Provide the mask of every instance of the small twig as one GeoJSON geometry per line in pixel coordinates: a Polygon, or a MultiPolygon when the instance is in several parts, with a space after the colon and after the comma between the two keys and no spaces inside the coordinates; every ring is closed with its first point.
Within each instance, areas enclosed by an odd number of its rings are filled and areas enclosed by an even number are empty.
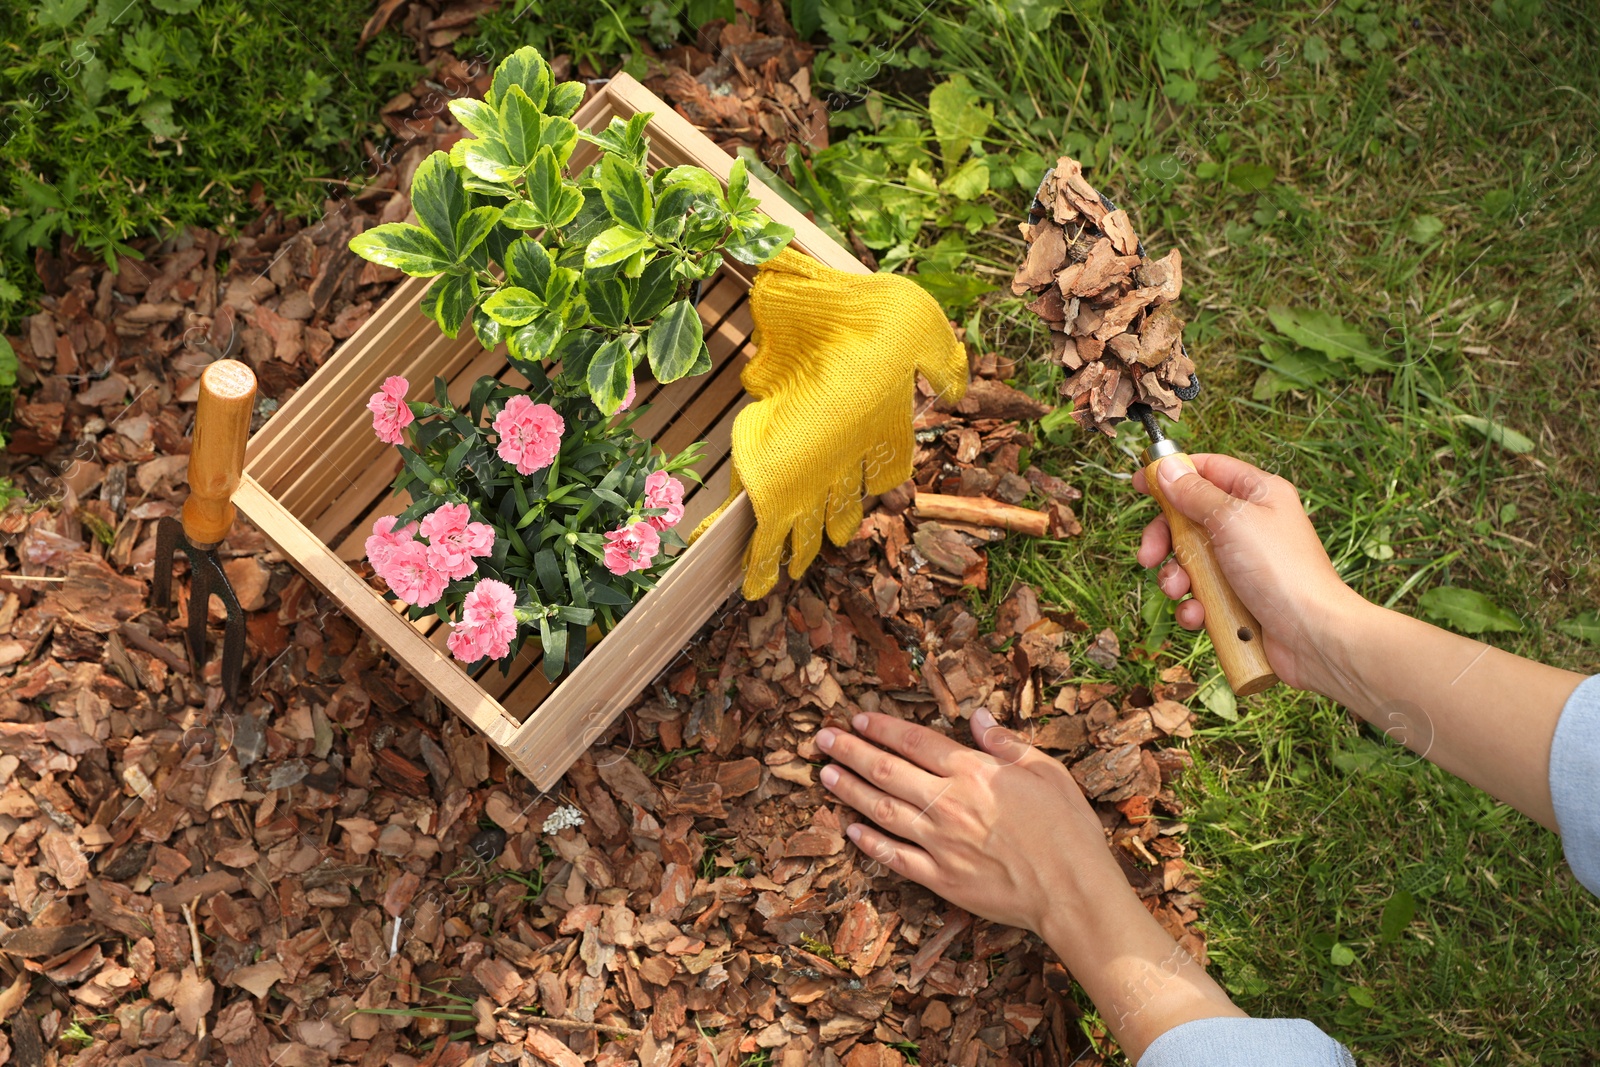
{"type": "Polygon", "coordinates": [[[198,907],[199,899],[198,895],[191,904],[184,904],[180,905],[181,912],[188,926],[191,937],[191,943],[192,955],[197,974],[203,970],[203,959],[200,939],[193,911],[198,907]]]}
{"type": "Polygon", "coordinates": [[[627,1036],[640,1036],[644,1031],[626,1027],[575,1020],[559,1019],[544,1017],[528,1017],[525,1021],[529,1025],[588,1032],[593,1032],[627,1036]]]}
{"type": "Polygon", "coordinates": [[[0,575],[0,579],[12,581],[52,582],[64,582],[68,579],[64,576],[32,576],[13,574],[0,575]]]}
{"type": "MultiPolygon", "coordinates": [[[[197,977],[204,975],[204,968],[201,944],[194,913],[198,908],[200,897],[196,896],[192,903],[180,904],[180,910],[187,924],[191,937],[191,945],[193,960],[197,977]]],[[[206,1037],[207,1027],[205,1018],[202,1014],[197,1023],[196,1037],[203,1042],[206,1037]]]]}

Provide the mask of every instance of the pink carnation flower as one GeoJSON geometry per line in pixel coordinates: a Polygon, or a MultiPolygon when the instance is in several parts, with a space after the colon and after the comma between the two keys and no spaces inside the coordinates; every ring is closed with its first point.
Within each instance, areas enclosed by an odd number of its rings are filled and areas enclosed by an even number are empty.
{"type": "Polygon", "coordinates": [[[447,646],[452,655],[459,661],[470,664],[484,658],[486,653],[481,646],[482,633],[479,629],[464,625],[456,625],[451,630],[447,638],[447,646]]]}
{"type": "Polygon", "coordinates": [[[446,575],[430,564],[428,548],[421,541],[412,540],[393,549],[388,556],[384,578],[397,597],[407,604],[425,607],[436,603],[440,598],[447,583],[446,575]]]}
{"type": "Polygon", "coordinates": [[[563,418],[549,404],[535,404],[523,394],[511,398],[493,420],[493,429],[499,438],[497,453],[501,459],[514,465],[519,474],[527,475],[550,465],[559,451],[560,439],[565,427],[563,418]]]}
{"type": "Polygon", "coordinates": [[[390,376],[384,382],[382,388],[370,397],[367,407],[373,414],[374,432],[379,439],[389,444],[401,444],[404,438],[403,430],[414,421],[414,416],[405,401],[409,388],[408,380],[400,376],[390,376]]]}
{"type": "Polygon", "coordinates": [[[462,606],[461,620],[454,626],[446,644],[458,660],[473,662],[484,657],[499,659],[509,654],[511,641],[515,638],[518,625],[515,616],[516,595],[510,586],[498,580],[485,578],[466,594],[462,606]]]}
{"type": "Polygon", "coordinates": [[[365,540],[365,554],[377,574],[387,579],[388,562],[394,550],[414,540],[418,527],[415,522],[397,530],[393,529],[398,516],[382,516],[374,522],[372,535],[365,540]]]}
{"type": "Polygon", "coordinates": [[[495,535],[493,527],[483,523],[470,521],[470,508],[468,504],[442,505],[424,518],[420,526],[421,534],[429,539],[429,559],[432,566],[446,574],[448,579],[457,580],[470,576],[478,569],[473,557],[489,555],[493,550],[495,535]]]}
{"type": "Polygon", "coordinates": [[[620,575],[649,567],[660,548],[660,540],[658,532],[649,522],[641,521],[605,533],[604,563],[613,574],[620,575]]]}
{"type": "Polygon", "coordinates": [[[657,530],[663,530],[676,526],[682,519],[684,512],[684,485],[664,471],[655,471],[646,478],[645,484],[644,507],[653,509],[662,508],[666,509],[664,514],[649,517],[646,521],[657,530]]]}

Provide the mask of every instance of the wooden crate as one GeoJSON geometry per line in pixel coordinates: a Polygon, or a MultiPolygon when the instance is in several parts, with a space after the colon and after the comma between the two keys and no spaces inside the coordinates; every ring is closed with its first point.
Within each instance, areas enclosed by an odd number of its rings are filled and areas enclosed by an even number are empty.
{"type": "MultiPolygon", "coordinates": [[[[442,375],[455,402],[464,403],[473,383],[484,374],[525,385],[500,349],[486,353],[466,329],[456,341],[444,337],[417,307],[430,279],[408,279],[267,423],[251,442],[236,505],[282,552],[443,701],[478,729],[537,786],[547,790],[680,650],[742,580],[742,555],[755,521],[743,494],[677,561],[659,584],[553,689],[539,670],[535,648],[525,649],[508,676],[493,666],[470,673],[445,651],[446,627],[433,618],[412,623],[352,570],[376,516],[398,513],[407,501],[390,496],[389,486],[401,465],[396,451],[375,438],[365,403],[387,375],[404,375],[417,390],[442,375]]],[[[636,403],[650,406],[635,428],[671,454],[702,438],[708,449],[697,469],[705,481],[687,497],[681,530],[690,531],[726,498],[730,483],[730,440],[733,417],[748,401],[738,377],[753,352],[747,295],[755,269],[731,262],[705,286],[699,307],[713,364],[712,372],[663,387],[642,384],[636,403]]],[[[726,181],[733,158],[633,79],[619,74],[585,104],[574,118],[582,128],[602,127],[613,117],[651,111],[652,165],[696,164],[726,181]]],[[[857,260],[778,196],[751,182],[765,213],[795,229],[795,246],[838,270],[866,272],[857,260]]],[[[594,148],[582,142],[573,160],[581,167],[593,159],[594,148]]]]}

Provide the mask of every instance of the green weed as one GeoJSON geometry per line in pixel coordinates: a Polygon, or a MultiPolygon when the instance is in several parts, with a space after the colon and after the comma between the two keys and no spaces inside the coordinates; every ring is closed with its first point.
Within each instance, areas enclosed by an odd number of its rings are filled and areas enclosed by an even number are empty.
{"type": "Polygon", "coordinates": [[[53,247],[62,237],[111,264],[119,254],[137,258],[128,243],[140,236],[163,236],[187,224],[228,227],[251,217],[263,201],[287,213],[307,217],[321,208],[330,175],[359,184],[363,176],[362,138],[384,139],[376,108],[420,74],[406,39],[391,30],[357,51],[356,38],[371,5],[351,0],[294,9],[229,0],[154,0],[148,5],[109,0],[51,0],[38,5],[7,5],[0,13],[5,62],[0,64],[0,232],[5,261],[0,276],[0,307],[8,320],[36,283],[29,259],[34,247],[53,247]]]}

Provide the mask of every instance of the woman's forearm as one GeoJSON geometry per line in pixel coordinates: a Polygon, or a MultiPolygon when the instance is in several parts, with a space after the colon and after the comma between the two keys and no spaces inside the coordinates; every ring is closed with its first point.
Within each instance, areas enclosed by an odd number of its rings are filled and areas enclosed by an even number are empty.
{"type": "Polygon", "coordinates": [[[1085,883],[1066,886],[1040,933],[1093,1001],[1129,1061],[1136,1063],[1153,1040],[1174,1027],[1196,1019],[1245,1016],[1197,961],[1165,931],[1130,890],[1118,867],[1112,865],[1081,867],[1069,881],[1085,883]]]}
{"type": "Polygon", "coordinates": [[[1556,829],[1549,784],[1550,743],[1564,704],[1583,676],[1528,660],[1353,597],[1334,605],[1323,615],[1315,641],[1319,652],[1308,686],[1348,707],[1366,721],[1444,769],[1473,784],[1549,828],[1556,829]]]}

